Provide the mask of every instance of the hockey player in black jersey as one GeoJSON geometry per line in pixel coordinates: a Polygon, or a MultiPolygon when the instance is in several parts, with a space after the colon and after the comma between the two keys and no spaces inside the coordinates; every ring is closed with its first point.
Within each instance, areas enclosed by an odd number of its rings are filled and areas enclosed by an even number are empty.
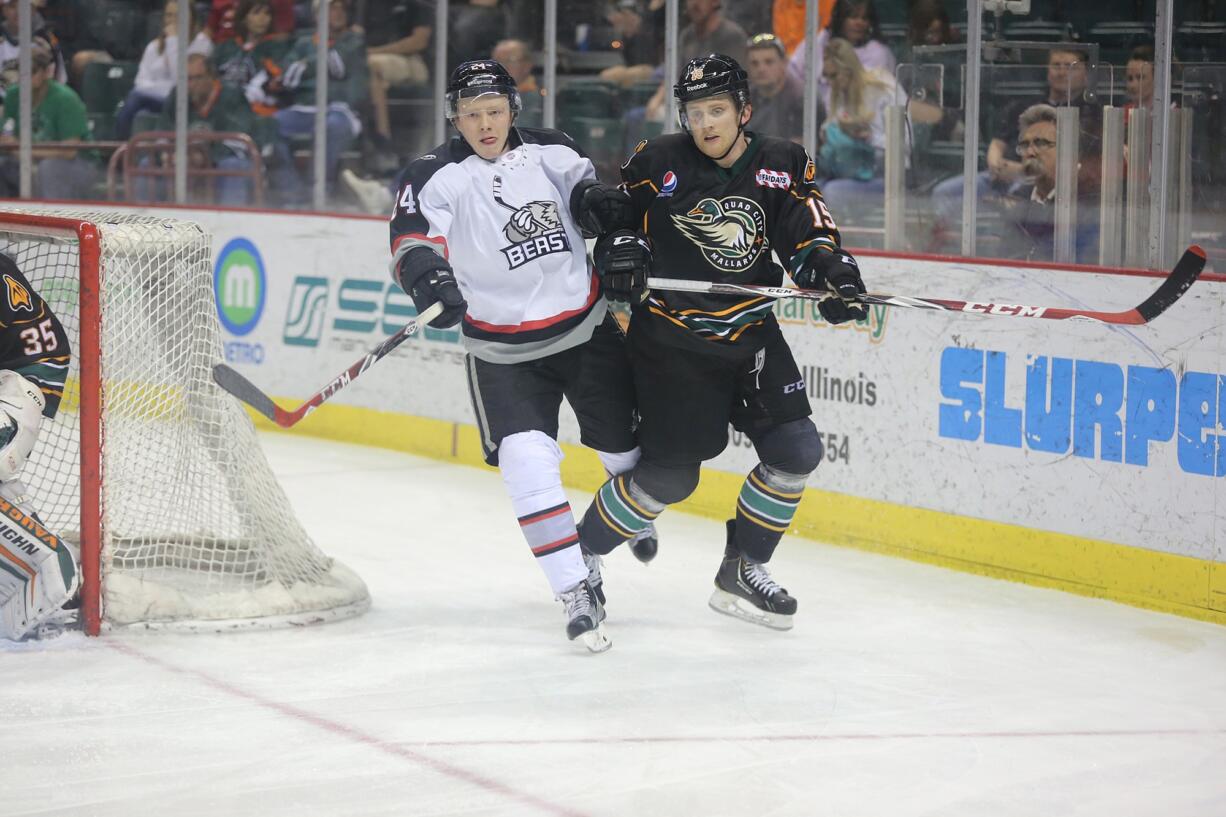
{"type": "Polygon", "coordinates": [[[21,639],[58,614],[80,584],[75,556],[58,536],[42,527],[21,476],[43,426],[55,418],[62,398],[70,361],[69,340],[59,320],[9,256],[0,253],[0,638],[21,639]]]}
{"type": "Polygon", "coordinates": [[[391,226],[392,274],[421,311],[441,300],[446,308],[432,326],[461,325],[470,391],[487,462],[499,466],[524,537],[567,612],[567,634],[599,652],[611,645],[600,624],[604,616],[599,557],[582,553],[575,523],[560,477],[561,450],[556,442],[562,398],[575,410],[583,443],[597,451],[608,474],[623,473],[636,463],[633,386],[621,330],[610,315],[588,261],[584,238],[634,225],[632,208],[627,194],[597,181],[592,163],[562,132],[514,127],[521,101],[514,80],[500,63],[486,60],[462,63],[451,76],[445,100],[448,118],[461,134],[414,161],[401,175],[391,226]]]}
{"type": "Polygon", "coordinates": [[[840,247],[839,232],[814,182],[815,167],[803,148],[791,142],[745,131],[751,112],[746,72],[730,57],[714,54],[689,61],[674,88],[683,132],[640,143],[622,170],[624,188],[632,198],[639,229],[603,235],[594,255],[607,294],[632,303],[628,344],[639,402],[641,459],[632,471],[612,477],[597,493],[579,528],[585,548],[604,555],[652,522],[666,506],[683,500],[697,487],[701,463],[718,455],[727,445],[729,423],[747,435],[761,460],[745,480],[727,530],[726,548],[710,603],[715,610],[778,629],[789,629],[798,603],[770,575],[766,567],[801,498],[807,478],[823,455],[801,375],[766,299],[646,290],[646,276],[780,286],[783,270],[770,259],[774,251],[800,287],[831,292],[818,308],[831,324],[866,317],[856,297],[864,288],[855,259],[840,247]]]}

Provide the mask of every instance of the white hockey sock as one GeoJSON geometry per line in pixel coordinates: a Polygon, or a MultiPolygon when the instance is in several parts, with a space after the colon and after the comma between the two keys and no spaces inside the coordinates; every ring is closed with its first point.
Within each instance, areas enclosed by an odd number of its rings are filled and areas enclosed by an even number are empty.
{"type": "Polygon", "coordinates": [[[637,463],[641,455],[641,450],[637,446],[629,451],[616,453],[596,451],[608,476],[614,476],[631,470],[637,463]]]}
{"type": "Polygon", "coordinates": [[[555,595],[574,586],[588,577],[588,570],[582,558],[574,517],[561,483],[560,464],[563,454],[556,442],[543,432],[529,431],[508,436],[499,443],[499,467],[524,537],[545,574],[555,595]]]}

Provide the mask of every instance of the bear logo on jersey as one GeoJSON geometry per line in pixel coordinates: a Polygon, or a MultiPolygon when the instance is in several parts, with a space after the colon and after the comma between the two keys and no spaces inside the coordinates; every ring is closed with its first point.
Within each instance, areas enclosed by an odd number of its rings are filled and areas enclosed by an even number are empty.
{"type": "Polygon", "coordinates": [[[767,246],[765,235],[765,215],[760,205],[752,200],[737,196],[730,196],[722,199],[704,198],[685,214],[673,213],[671,217],[681,233],[698,246],[706,259],[712,266],[729,273],[740,272],[752,266],[767,246]]]}
{"type": "Polygon", "coordinates": [[[503,229],[506,238],[513,243],[501,249],[510,269],[515,269],[533,260],[549,254],[570,251],[570,246],[560,214],[557,203],[552,201],[533,201],[519,207],[506,203],[502,197],[502,178],[496,175],[492,183],[495,202],[513,212],[503,229]]]}
{"type": "Polygon", "coordinates": [[[21,309],[28,311],[33,312],[34,308],[31,295],[27,289],[22,284],[12,277],[7,274],[3,276],[7,290],[7,295],[10,308],[14,311],[21,309]]]}

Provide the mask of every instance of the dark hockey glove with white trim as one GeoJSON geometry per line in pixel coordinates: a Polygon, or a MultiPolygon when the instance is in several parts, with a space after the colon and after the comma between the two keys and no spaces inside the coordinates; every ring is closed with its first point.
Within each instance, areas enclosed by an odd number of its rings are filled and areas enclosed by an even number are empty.
{"type": "Polygon", "coordinates": [[[819,249],[810,251],[792,277],[798,287],[811,290],[824,290],[834,295],[819,302],[818,309],[825,320],[833,325],[853,320],[864,320],[867,316],[867,309],[857,296],[866,291],[856,260],[844,250],[827,251],[819,249]]]}
{"type": "Polygon", "coordinates": [[[448,261],[429,249],[422,247],[410,250],[401,260],[398,268],[400,285],[411,297],[419,314],[436,302],[442,302],[445,310],[427,325],[436,328],[448,328],[457,324],[466,312],[467,304],[459,288],[451,267],[448,261]]]}
{"type": "Polygon", "coordinates": [[[647,284],[652,262],[652,252],[646,241],[630,230],[618,230],[600,241],[595,247],[594,264],[601,281],[603,293],[609,301],[633,304],[641,303],[648,294],[647,284]]]}
{"type": "Polygon", "coordinates": [[[626,192],[593,179],[584,179],[579,182],[572,191],[570,199],[571,214],[585,238],[594,238],[624,229],[634,229],[638,220],[632,200],[626,192]]]}

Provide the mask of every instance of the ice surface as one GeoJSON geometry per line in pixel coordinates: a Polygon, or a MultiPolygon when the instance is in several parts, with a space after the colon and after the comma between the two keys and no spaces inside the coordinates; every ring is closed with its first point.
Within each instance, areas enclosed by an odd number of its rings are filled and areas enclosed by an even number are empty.
{"type": "MultiPolygon", "coordinates": [[[[324,550],[354,568],[372,589],[373,607],[365,617],[313,628],[218,635],[124,633],[88,640],[74,632],[46,642],[0,646],[0,815],[414,815],[774,815],[1031,817],[1035,815],[1226,815],[1226,628],[1080,597],[1005,583],[789,538],[773,562],[774,574],[801,602],[795,630],[781,634],[721,616],[705,606],[723,544],[722,522],[669,512],[660,519],[661,555],[647,568],[619,551],[605,565],[612,651],[593,656],[565,639],[563,615],[523,543],[497,474],[383,451],[280,435],[261,439],[307,530],[324,550]]],[[[588,497],[573,492],[572,503],[582,512],[588,497]]]]}

